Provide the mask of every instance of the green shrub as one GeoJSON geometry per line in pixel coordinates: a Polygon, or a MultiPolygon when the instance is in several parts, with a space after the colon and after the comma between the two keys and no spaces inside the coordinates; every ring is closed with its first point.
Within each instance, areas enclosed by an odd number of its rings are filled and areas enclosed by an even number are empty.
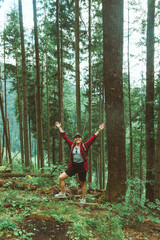
{"type": "Polygon", "coordinates": [[[0,231],[7,230],[14,230],[16,227],[17,226],[16,223],[13,223],[9,220],[0,219],[0,231]]]}

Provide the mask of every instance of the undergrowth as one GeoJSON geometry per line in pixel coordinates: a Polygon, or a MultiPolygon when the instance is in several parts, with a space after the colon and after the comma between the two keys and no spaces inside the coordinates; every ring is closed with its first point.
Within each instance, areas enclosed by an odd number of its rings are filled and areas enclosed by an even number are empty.
{"type": "MultiPolygon", "coordinates": [[[[84,208],[75,206],[72,201],[67,200],[63,201],[53,200],[53,194],[43,195],[36,191],[33,192],[28,190],[23,191],[21,190],[14,190],[4,187],[0,189],[0,210],[1,214],[0,219],[0,239],[4,240],[8,239],[19,240],[31,240],[34,232],[28,233],[25,229],[25,218],[28,216],[43,216],[54,219],[59,222],[68,222],[69,224],[67,235],[73,240],[104,240],[125,240],[123,230],[124,226],[144,222],[147,217],[153,222],[160,223],[159,215],[157,213],[160,209],[160,201],[156,200],[156,203],[147,203],[147,205],[141,204],[141,202],[136,200],[135,191],[133,192],[134,196],[129,199],[125,198],[123,203],[114,204],[108,203],[99,204],[96,210],[92,206],[84,208]],[[5,208],[2,204],[12,202],[12,204],[9,208],[5,208]]],[[[24,180],[41,188],[52,187],[53,181],[43,178],[29,177],[29,174],[24,180]]],[[[88,195],[87,197],[87,201],[91,202],[96,200],[88,195]]]]}

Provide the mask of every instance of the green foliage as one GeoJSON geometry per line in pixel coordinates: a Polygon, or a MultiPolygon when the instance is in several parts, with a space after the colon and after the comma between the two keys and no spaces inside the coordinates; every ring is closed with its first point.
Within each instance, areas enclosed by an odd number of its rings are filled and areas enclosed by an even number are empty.
{"type": "Polygon", "coordinates": [[[14,233],[14,235],[16,238],[16,240],[32,240],[32,237],[30,237],[34,235],[34,233],[28,233],[24,230],[19,229],[15,229],[13,235],[14,233]]]}
{"type": "Polygon", "coordinates": [[[35,234],[33,233],[28,233],[24,230],[22,230],[18,228],[16,223],[15,223],[10,220],[8,220],[0,219],[0,229],[1,233],[0,236],[2,237],[7,235],[6,231],[12,231],[14,236],[16,237],[16,240],[31,240],[33,239],[29,237],[35,234]]]}
{"type": "Polygon", "coordinates": [[[75,210],[76,210],[75,206],[69,205],[69,206],[63,203],[64,202],[59,202],[59,200],[57,200],[54,204],[54,208],[50,209],[50,211],[49,215],[53,217],[56,221],[62,222],[72,220],[76,220],[73,218],[76,218],[74,214],[75,214],[75,210]]]}
{"type": "Polygon", "coordinates": [[[114,216],[111,214],[106,214],[100,217],[97,213],[96,215],[97,219],[89,217],[88,218],[80,217],[69,227],[69,231],[67,233],[71,238],[76,240],[85,239],[92,239],[98,235],[100,239],[110,239],[114,240],[119,239],[124,239],[123,236],[122,225],[121,225],[119,217],[114,216]]]}
{"type": "Polygon", "coordinates": [[[96,216],[94,217],[82,217],[81,215],[77,216],[75,215],[71,215],[70,220],[74,221],[73,222],[69,228],[67,235],[71,237],[71,238],[75,240],[86,239],[95,239],[93,238],[99,236],[99,239],[110,239],[114,240],[119,239],[123,239],[123,234],[121,220],[118,216],[114,216],[113,214],[108,213],[100,215],[98,213],[94,215],[96,216]]]}
{"type": "Polygon", "coordinates": [[[145,184],[145,182],[140,180],[139,178],[130,179],[132,178],[128,179],[127,178],[126,184],[127,184],[126,201],[127,202],[132,202],[134,204],[140,206],[138,205],[143,205],[144,203],[145,202],[141,202],[141,198],[140,197],[141,191],[144,195],[143,191],[145,184]]]}
{"type": "Polygon", "coordinates": [[[16,227],[17,226],[16,223],[14,223],[9,220],[0,219],[0,231],[7,230],[14,230],[16,227]]]}
{"type": "Polygon", "coordinates": [[[101,206],[103,209],[107,208],[107,211],[111,211],[119,214],[121,224],[125,225],[129,224],[136,224],[142,222],[143,222],[148,218],[152,220],[154,222],[159,223],[160,219],[157,211],[159,211],[160,209],[160,201],[156,199],[155,203],[147,202],[149,201],[144,201],[143,192],[143,191],[145,183],[141,181],[137,178],[133,179],[128,179],[127,182],[127,190],[125,200],[123,203],[113,204],[107,202],[101,206]],[[141,199],[140,196],[141,192],[142,194],[141,199]]]}
{"type": "MultiPolygon", "coordinates": [[[[149,203],[144,207],[138,200],[136,203],[136,196],[133,192],[133,202],[128,197],[123,204],[115,204],[107,203],[99,205],[99,209],[96,209],[95,213],[90,207],[84,208],[79,208],[70,201],[66,200],[62,201],[57,200],[55,201],[52,200],[52,195],[43,195],[33,192],[24,191],[8,189],[4,191],[2,187],[0,205],[0,210],[2,215],[0,219],[0,225],[3,230],[1,230],[3,234],[10,234],[14,235],[16,240],[26,239],[27,240],[32,239],[32,233],[28,233],[23,227],[23,223],[26,216],[35,215],[53,219],[59,222],[69,222],[70,224],[67,234],[71,239],[76,240],[111,239],[111,240],[124,239],[122,227],[127,224],[131,225],[143,222],[147,218],[156,223],[160,223],[159,217],[156,211],[160,210],[160,201],[156,200],[155,204],[149,203]],[[3,204],[6,202],[12,202],[12,207],[9,209],[4,209],[3,204]],[[19,223],[22,223],[22,228],[19,227],[19,223]],[[8,223],[7,219],[11,219],[8,223]]],[[[25,177],[25,182],[27,181],[33,184],[36,178],[31,178],[29,175],[25,177]]],[[[87,200],[92,201],[92,199],[89,195],[87,200]]],[[[41,178],[40,182],[43,182],[43,178],[41,178]]],[[[44,182],[45,187],[48,182],[44,182]]]]}
{"type": "Polygon", "coordinates": [[[4,210],[4,208],[1,201],[0,202],[0,212],[2,213],[4,210]]]}
{"type": "Polygon", "coordinates": [[[87,231],[87,225],[85,221],[85,218],[81,218],[80,220],[80,218],[76,221],[70,226],[68,231],[67,234],[70,238],[74,240],[87,239],[92,239],[93,236],[91,231],[87,231]]]}
{"type": "Polygon", "coordinates": [[[95,196],[90,195],[86,195],[86,202],[91,202],[95,201],[95,196]]]}
{"type": "Polygon", "coordinates": [[[89,227],[91,229],[95,231],[99,234],[101,235],[101,239],[110,239],[114,240],[119,239],[124,239],[123,236],[123,234],[121,220],[118,216],[114,216],[113,214],[109,213],[107,213],[103,218],[98,217],[98,218],[96,221],[93,217],[93,219],[90,218],[86,220],[89,227]]]}

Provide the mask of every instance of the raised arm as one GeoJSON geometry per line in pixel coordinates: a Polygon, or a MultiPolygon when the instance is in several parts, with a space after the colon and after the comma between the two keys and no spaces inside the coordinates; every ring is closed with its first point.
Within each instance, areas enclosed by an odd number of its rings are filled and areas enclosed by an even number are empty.
{"type": "Polygon", "coordinates": [[[99,128],[95,134],[97,137],[100,132],[101,131],[104,129],[105,125],[103,122],[99,127],[99,128]]]}
{"type": "Polygon", "coordinates": [[[87,149],[88,150],[91,144],[93,144],[97,137],[100,131],[103,130],[103,129],[105,125],[104,123],[100,125],[98,131],[86,142],[84,142],[85,145],[87,149]]]}
{"type": "Polygon", "coordinates": [[[71,147],[73,143],[67,136],[64,130],[62,129],[61,124],[61,122],[60,124],[57,120],[55,123],[55,126],[59,129],[61,136],[66,142],[70,147],[71,147]]]}
{"type": "Polygon", "coordinates": [[[63,132],[64,132],[64,131],[61,126],[61,122],[60,124],[57,120],[55,123],[55,126],[59,129],[60,133],[63,132]]]}

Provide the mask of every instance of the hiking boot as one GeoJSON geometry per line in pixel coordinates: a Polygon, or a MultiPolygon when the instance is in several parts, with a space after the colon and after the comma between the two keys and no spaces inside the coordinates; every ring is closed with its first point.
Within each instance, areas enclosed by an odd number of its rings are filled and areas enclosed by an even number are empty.
{"type": "Polygon", "coordinates": [[[82,203],[86,203],[86,199],[80,199],[81,204],[82,203]]]}
{"type": "Polygon", "coordinates": [[[59,193],[54,195],[55,198],[66,198],[65,192],[63,195],[60,191],[59,193]]]}

